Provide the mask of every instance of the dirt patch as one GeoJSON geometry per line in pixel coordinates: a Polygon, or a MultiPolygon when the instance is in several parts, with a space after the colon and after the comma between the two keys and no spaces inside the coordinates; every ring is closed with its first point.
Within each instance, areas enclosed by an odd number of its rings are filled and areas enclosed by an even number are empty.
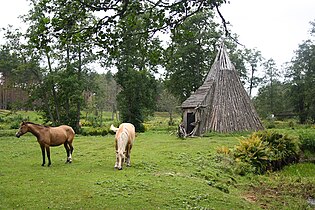
{"type": "Polygon", "coordinates": [[[253,203],[257,203],[264,209],[268,209],[274,205],[287,206],[289,202],[295,199],[300,199],[302,203],[304,200],[307,204],[307,200],[311,197],[315,195],[315,183],[286,183],[282,182],[275,185],[265,183],[261,182],[256,186],[250,186],[246,194],[243,195],[243,198],[247,201],[253,203]]]}
{"type": "Polygon", "coordinates": [[[242,197],[247,201],[251,203],[253,203],[257,202],[257,199],[256,195],[252,194],[247,194],[242,197]]]}

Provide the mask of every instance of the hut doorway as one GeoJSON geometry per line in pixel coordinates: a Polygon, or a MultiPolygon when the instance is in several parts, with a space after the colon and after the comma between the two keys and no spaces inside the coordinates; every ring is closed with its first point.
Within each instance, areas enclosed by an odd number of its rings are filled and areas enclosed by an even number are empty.
{"type": "Polygon", "coordinates": [[[194,127],[195,118],[195,114],[192,112],[188,113],[187,114],[187,126],[186,133],[189,134],[192,132],[195,126],[194,127]]]}

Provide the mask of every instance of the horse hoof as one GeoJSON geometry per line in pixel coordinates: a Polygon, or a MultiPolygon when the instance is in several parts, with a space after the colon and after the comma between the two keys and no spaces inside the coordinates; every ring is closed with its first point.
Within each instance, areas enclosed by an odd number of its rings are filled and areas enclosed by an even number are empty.
{"type": "Polygon", "coordinates": [[[124,168],[118,168],[118,170],[122,170],[124,168]]]}
{"type": "Polygon", "coordinates": [[[45,164],[40,165],[43,166],[45,166],[45,164]]]}

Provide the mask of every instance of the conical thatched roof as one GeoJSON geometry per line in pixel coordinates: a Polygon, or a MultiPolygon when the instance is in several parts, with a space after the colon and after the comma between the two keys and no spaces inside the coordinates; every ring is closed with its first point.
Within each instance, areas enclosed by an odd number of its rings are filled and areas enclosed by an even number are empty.
{"type": "Polygon", "coordinates": [[[183,102],[181,106],[183,110],[188,109],[207,109],[207,111],[203,111],[197,119],[200,126],[197,135],[206,131],[231,132],[249,130],[259,130],[263,129],[262,124],[249,97],[240,80],[238,73],[230,60],[224,45],[222,44],[214,62],[202,86],[195,92],[185,101],[183,102]]]}

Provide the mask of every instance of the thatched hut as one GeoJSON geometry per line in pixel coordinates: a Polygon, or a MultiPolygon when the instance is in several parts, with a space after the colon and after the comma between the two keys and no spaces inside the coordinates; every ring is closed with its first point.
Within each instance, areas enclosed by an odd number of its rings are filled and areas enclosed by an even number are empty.
{"type": "Polygon", "coordinates": [[[181,106],[183,113],[183,121],[179,128],[185,136],[199,136],[209,131],[224,132],[224,133],[240,131],[255,131],[263,129],[263,126],[253,105],[249,96],[248,95],[241,82],[238,73],[230,60],[226,50],[226,47],[222,44],[214,62],[202,86],[199,87],[188,99],[183,102],[181,106]]]}

